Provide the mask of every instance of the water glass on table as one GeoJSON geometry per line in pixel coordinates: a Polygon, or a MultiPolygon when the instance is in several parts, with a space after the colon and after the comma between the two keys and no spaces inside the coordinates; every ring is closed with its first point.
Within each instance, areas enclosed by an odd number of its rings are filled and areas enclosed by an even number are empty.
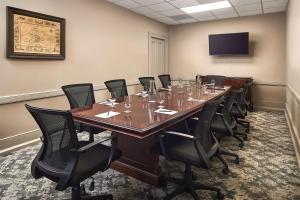
{"type": "Polygon", "coordinates": [[[192,90],[191,86],[188,86],[187,89],[188,101],[192,101],[192,90]]]}
{"type": "Polygon", "coordinates": [[[111,92],[111,98],[109,100],[110,104],[111,102],[111,107],[114,108],[115,107],[116,97],[116,92],[111,92]]]}
{"type": "Polygon", "coordinates": [[[132,100],[130,96],[126,96],[125,99],[124,103],[125,111],[123,112],[128,113],[132,112],[131,111],[130,109],[132,104],[132,100]]]}
{"type": "Polygon", "coordinates": [[[211,81],[211,92],[214,93],[215,91],[215,80],[213,78],[211,81]]]}
{"type": "Polygon", "coordinates": [[[158,108],[164,108],[164,106],[162,105],[165,101],[165,94],[163,92],[159,92],[157,95],[157,101],[159,104],[158,108]]]}

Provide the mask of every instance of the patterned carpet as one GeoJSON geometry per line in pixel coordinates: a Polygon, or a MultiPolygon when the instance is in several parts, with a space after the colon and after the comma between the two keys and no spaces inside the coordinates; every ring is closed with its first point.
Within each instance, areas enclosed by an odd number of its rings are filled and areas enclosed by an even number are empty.
{"type": "MultiPolygon", "coordinates": [[[[222,145],[239,154],[242,159],[240,165],[236,165],[230,157],[226,158],[230,167],[230,172],[227,176],[222,174],[222,166],[218,160],[212,160],[213,167],[208,171],[196,168],[193,168],[194,174],[198,177],[198,181],[204,183],[221,187],[227,199],[234,199],[238,200],[249,199],[271,199],[278,200],[295,199],[300,200],[300,174],[286,120],[283,112],[265,111],[258,111],[249,114],[248,118],[251,122],[251,128],[249,136],[249,140],[245,143],[244,149],[238,148],[235,140],[229,139],[222,141],[222,145]]],[[[30,146],[5,157],[0,157],[0,200],[27,199],[63,199],[70,198],[70,189],[63,192],[54,191],[55,184],[44,178],[37,180],[33,179],[30,173],[31,162],[39,149],[40,145],[30,146]]],[[[161,199],[169,192],[173,191],[175,185],[169,184],[161,188],[157,188],[144,183],[113,170],[109,170],[104,173],[97,173],[95,176],[95,190],[91,193],[112,193],[115,199],[134,199],[138,200],[149,199],[161,199]]],[[[161,165],[164,173],[174,176],[181,176],[184,169],[182,163],[166,161],[161,157],[161,165]]],[[[203,199],[216,199],[216,195],[210,192],[198,191],[199,196],[203,199]]],[[[184,194],[175,199],[191,199],[190,194],[184,194]]],[[[88,180],[86,185],[88,188],[88,180]]]]}

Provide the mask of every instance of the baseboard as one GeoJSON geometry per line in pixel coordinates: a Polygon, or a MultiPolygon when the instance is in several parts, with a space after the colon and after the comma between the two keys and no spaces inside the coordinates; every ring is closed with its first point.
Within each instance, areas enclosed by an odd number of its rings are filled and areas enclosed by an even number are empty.
{"type": "Polygon", "coordinates": [[[285,107],[283,102],[279,102],[267,101],[254,101],[253,104],[254,104],[254,108],[266,110],[282,111],[286,111],[285,110],[284,106],[285,107]]]}
{"type": "Polygon", "coordinates": [[[289,131],[291,135],[292,140],[294,145],[295,150],[298,163],[300,169],[300,138],[298,138],[299,133],[298,132],[297,128],[294,125],[292,121],[291,113],[290,112],[287,105],[286,104],[286,109],[285,113],[287,121],[288,126],[290,131],[289,131]]]}
{"type": "Polygon", "coordinates": [[[282,108],[267,107],[265,106],[254,106],[254,110],[267,110],[276,111],[280,111],[284,112],[286,110],[282,108]]]}

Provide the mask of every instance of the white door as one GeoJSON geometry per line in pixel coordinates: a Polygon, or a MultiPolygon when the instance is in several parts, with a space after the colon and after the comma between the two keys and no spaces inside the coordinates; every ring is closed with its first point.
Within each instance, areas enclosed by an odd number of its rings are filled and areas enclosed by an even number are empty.
{"type": "Polygon", "coordinates": [[[149,59],[149,76],[151,76],[155,77],[157,86],[159,87],[161,86],[160,82],[158,78],[158,75],[166,73],[166,49],[166,44],[164,39],[159,38],[151,36],[150,38],[149,59]]]}

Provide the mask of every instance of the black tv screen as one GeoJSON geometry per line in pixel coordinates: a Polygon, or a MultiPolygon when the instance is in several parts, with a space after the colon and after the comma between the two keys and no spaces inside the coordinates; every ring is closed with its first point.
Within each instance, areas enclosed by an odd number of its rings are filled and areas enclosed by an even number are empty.
{"type": "Polygon", "coordinates": [[[209,35],[209,54],[212,55],[248,55],[249,53],[249,32],[243,32],[239,33],[219,34],[209,35]]]}

